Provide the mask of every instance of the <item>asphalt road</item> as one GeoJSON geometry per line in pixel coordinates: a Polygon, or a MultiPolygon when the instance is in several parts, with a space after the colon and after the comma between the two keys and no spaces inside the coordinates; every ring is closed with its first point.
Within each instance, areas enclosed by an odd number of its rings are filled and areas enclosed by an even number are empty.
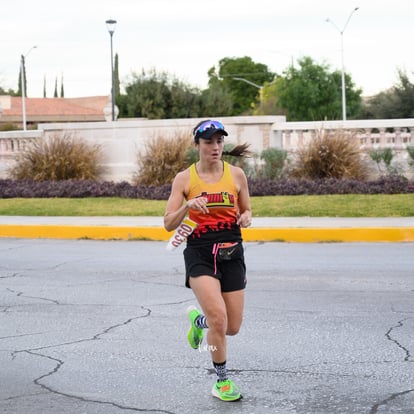
{"type": "Polygon", "coordinates": [[[191,291],[183,287],[183,263],[181,251],[166,253],[165,242],[62,240],[0,239],[0,412],[4,414],[59,414],[63,413],[116,414],[131,412],[188,414],[201,413],[296,413],[300,414],[325,413],[414,413],[414,245],[409,243],[334,243],[328,244],[246,243],[248,281],[244,323],[238,336],[229,338],[228,364],[231,376],[240,386],[245,399],[236,403],[224,403],[212,397],[210,391],[215,378],[207,349],[191,350],[186,342],[187,324],[184,311],[189,304],[195,304],[191,291]]]}

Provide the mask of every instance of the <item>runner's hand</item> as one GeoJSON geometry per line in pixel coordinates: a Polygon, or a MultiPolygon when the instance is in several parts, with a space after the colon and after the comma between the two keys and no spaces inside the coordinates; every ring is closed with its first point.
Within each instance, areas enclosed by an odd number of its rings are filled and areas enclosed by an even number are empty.
{"type": "Polygon", "coordinates": [[[207,203],[208,199],[205,197],[198,197],[187,201],[186,205],[189,209],[193,209],[198,210],[204,213],[204,214],[208,214],[209,213],[209,209],[207,207],[207,203]]]}
{"type": "Polygon", "coordinates": [[[237,224],[241,227],[249,227],[251,224],[251,215],[249,211],[247,211],[240,215],[240,213],[237,218],[237,224]]]}

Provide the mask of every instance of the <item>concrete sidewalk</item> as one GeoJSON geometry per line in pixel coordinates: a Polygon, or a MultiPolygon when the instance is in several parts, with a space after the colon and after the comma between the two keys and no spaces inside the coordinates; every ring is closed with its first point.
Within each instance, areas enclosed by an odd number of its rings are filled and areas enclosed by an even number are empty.
{"type": "MultiPolygon", "coordinates": [[[[245,241],[275,241],[298,242],[414,242],[414,217],[404,218],[338,218],[324,217],[320,218],[302,217],[279,217],[265,218],[253,218],[251,227],[243,230],[243,237],[245,241]]],[[[0,216],[0,237],[29,238],[85,239],[116,240],[143,240],[166,241],[173,234],[163,229],[163,217],[43,217],[31,216],[0,216]]]]}

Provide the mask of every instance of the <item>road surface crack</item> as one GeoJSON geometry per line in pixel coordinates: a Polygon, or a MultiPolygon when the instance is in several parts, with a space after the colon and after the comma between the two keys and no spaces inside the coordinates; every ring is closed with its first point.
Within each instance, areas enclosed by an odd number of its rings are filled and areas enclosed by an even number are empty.
{"type": "Polygon", "coordinates": [[[19,276],[19,273],[14,273],[10,275],[6,275],[4,276],[2,275],[1,274],[0,279],[6,279],[15,278],[19,276]]]}
{"type": "Polygon", "coordinates": [[[402,396],[410,393],[414,391],[414,389],[411,389],[397,393],[392,394],[391,396],[384,400],[374,405],[371,409],[369,413],[370,414],[377,414],[378,412],[379,407],[388,405],[388,403],[402,396]]]}
{"type": "MultiPolygon", "coordinates": [[[[385,337],[390,341],[394,343],[397,347],[403,351],[405,355],[404,362],[413,362],[411,359],[411,355],[410,350],[403,345],[396,339],[393,336],[394,331],[404,327],[404,322],[411,318],[406,318],[397,322],[395,326],[390,327],[388,331],[386,332],[385,337]]],[[[392,394],[387,398],[375,404],[370,410],[369,414],[376,414],[381,406],[386,406],[392,401],[400,397],[410,393],[414,391],[414,389],[407,390],[392,394]]]]}
{"type": "Polygon", "coordinates": [[[57,305],[60,305],[59,301],[52,299],[42,297],[38,297],[34,296],[24,295],[24,292],[16,291],[12,289],[8,288],[6,290],[12,293],[16,294],[17,297],[23,297],[23,298],[39,300],[53,303],[57,305]]]}
{"type": "Polygon", "coordinates": [[[76,341],[36,348],[17,351],[12,353],[13,359],[19,353],[24,353],[53,361],[55,363],[55,367],[50,371],[33,380],[33,383],[47,391],[61,396],[74,399],[88,403],[92,403],[113,406],[120,409],[138,412],[149,412],[171,414],[176,414],[170,411],[159,409],[141,408],[123,405],[110,401],[91,399],[59,391],[50,386],[46,385],[43,381],[45,378],[49,378],[58,372],[64,364],[64,361],[42,353],[38,352],[45,349],[56,348],[62,346],[76,344],[89,341],[94,341],[99,339],[113,330],[126,325],[137,319],[149,317],[151,313],[151,309],[141,306],[141,308],[147,312],[143,315],[130,318],[123,322],[109,327],[91,337],[76,341]]]}
{"type": "Polygon", "coordinates": [[[49,392],[64,397],[69,398],[88,403],[100,404],[105,405],[109,405],[118,408],[122,410],[127,410],[137,412],[152,412],[157,413],[176,414],[166,410],[145,408],[141,408],[123,405],[117,403],[112,401],[108,401],[95,399],[91,399],[73,394],[66,393],[55,389],[43,383],[42,380],[51,376],[57,373],[64,364],[64,361],[44,354],[27,350],[23,352],[53,361],[56,365],[52,370],[45,374],[37,378],[33,381],[36,385],[49,392]]]}
{"type": "Polygon", "coordinates": [[[410,318],[406,318],[397,322],[397,325],[393,326],[387,331],[385,335],[388,340],[392,342],[405,353],[405,356],[404,361],[407,362],[413,362],[409,359],[411,358],[410,350],[404,346],[396,339],[392,336],[394,330],[397,329],[404,327],[404,322],[410,318]]]}
{"type": "Polygon", "coordinates": [[[100,340],[102,336],[108,333],[113,330],[126,325],[130,323],[135,320],[143,318],[149,317],[152,311],[148,308],[141,306],[140,308],[146,311],[146,314],[130,318],[125,321],[115,325],[113,325],[103,330],[102,332],[98,333],[92,337],[88,338],[80,339],[75,341],[71,341],[63,343],[49,345],[41,347],[22,350],[12,352],[12,358],[14,358],[17,354],[25,352],[40,351],[46,349],[57,348],[59,347],[71,345],[98,340],[100,340]]]}

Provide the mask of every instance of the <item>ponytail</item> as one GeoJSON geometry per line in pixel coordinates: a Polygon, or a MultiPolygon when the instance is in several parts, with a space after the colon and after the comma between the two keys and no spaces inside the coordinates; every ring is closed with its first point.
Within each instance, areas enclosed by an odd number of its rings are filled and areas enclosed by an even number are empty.
{"type": "Polygon", "coordinates": [[[223,155],[239,157],[250,157],[252,154],[252,152],[248,150],[250,144],[245,143],[236,146],[231,149],[231,150],[223,152],[223,155]]]}

